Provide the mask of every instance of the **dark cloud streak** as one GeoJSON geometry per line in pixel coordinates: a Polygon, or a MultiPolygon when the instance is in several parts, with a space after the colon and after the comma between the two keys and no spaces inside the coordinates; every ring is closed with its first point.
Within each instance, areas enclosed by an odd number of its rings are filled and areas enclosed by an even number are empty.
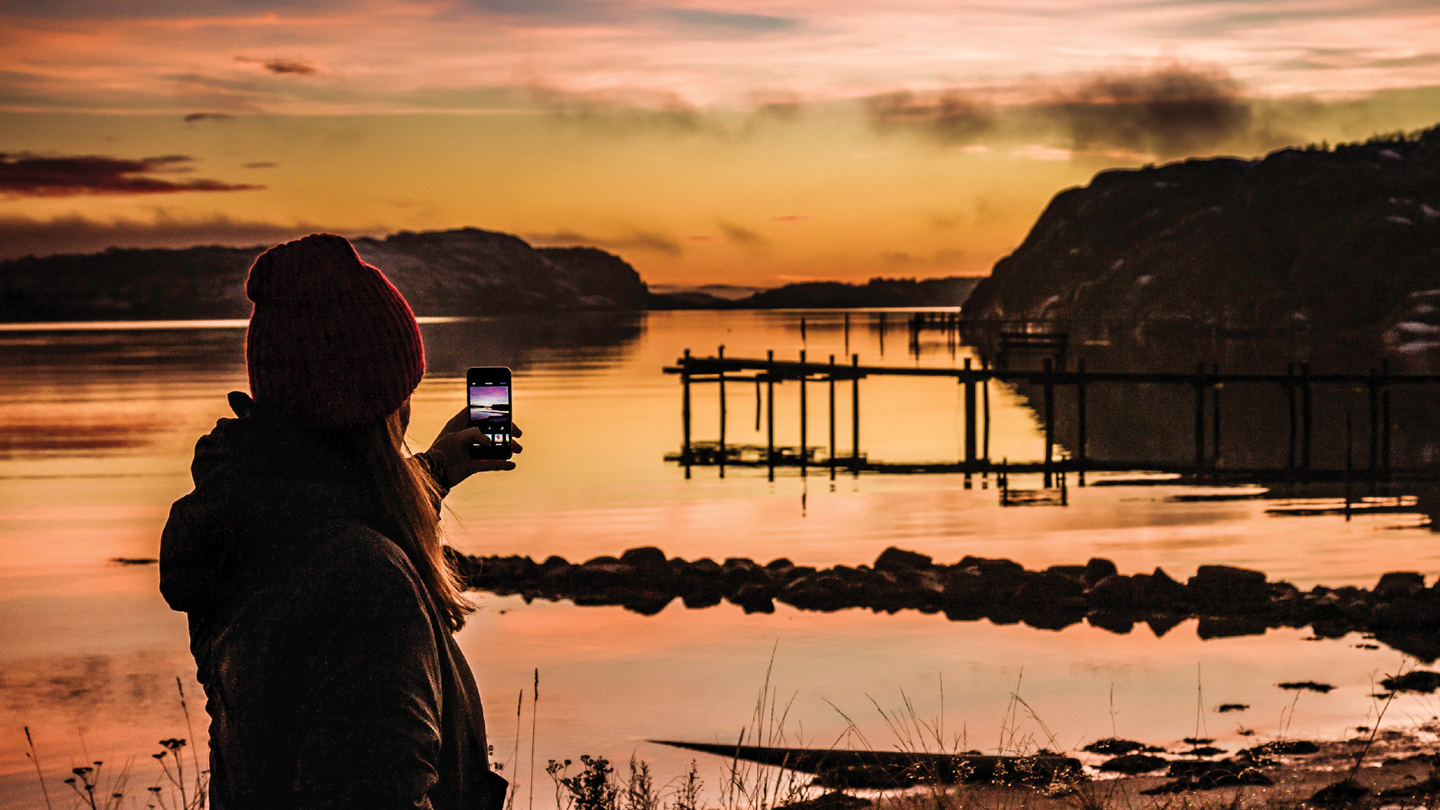
{"type": "Polygon", "coordinates": [[[278,59],[271,59],[264,62],[263,67],[271,73],[283,75],[289,74],[298,75],[313,75],[319,72],[317,68],[308,62],[293,61],[278,59]]]}
{"type": "Polygon", "coordinates": [[[181,248],[199,245],[248,246],[268,246],[316,232],[346,232],[340,229],[322,227],[306,223],[284,224],[233,220],[223,216],[200,220],[174,220],[163,216],[152,222],[125,221],[101,222],[77,216],[45,220],[22,217],[0,217],[0,260],[30,255],[41,256],[62,253],[90,253],[113,247],[146,248],[181,248]]]}
{"type": "Polygon", "coordinates": [[[61,196],[150,194],[201,191],[235,191],[259,189],[264,187],[247,184],[231,184],[209,179],[193,179],[179,182],[147,175],[189,172],[189,156],[175,155],[128,160],[102,156],[41,157],[26,153],[12,154],[0,153],[0,195],[11,197],[56,197],[61,196]]]}
{"type": "Polygon", "coordinates": [[[569,230],[549,232],[523,233],[521,237],[537,247],[558,247],[581,246],[618,250],[644,250],[677,257],[683,253],[683,248],[677,239],[667,235],[653,232],[636,231],[629,234],[616,237],[599,237],[569,230]]]}
{"type": "Polygon", "coordinates": [[[995,124],[995,110],[990,104],[958,90],[945,90],[930,92],[900,91],[867,97],[862,101],[872,124],[880,133],[904,129],[917,130],[945,144],[967,144],[991,130],[995,124]]]}
{"type": "Polygon", "coordinates": [[[1047,112],[1065,126],[1076,150],[1123,149],[1169,157],[1195,154],[1246,135],[1252,124],[1251,104],[1244,94],[1242,85],[1221,68],[1173,64],[1145,73],[1099,75],[1070,92],[1061,92],[1047,112]]]}

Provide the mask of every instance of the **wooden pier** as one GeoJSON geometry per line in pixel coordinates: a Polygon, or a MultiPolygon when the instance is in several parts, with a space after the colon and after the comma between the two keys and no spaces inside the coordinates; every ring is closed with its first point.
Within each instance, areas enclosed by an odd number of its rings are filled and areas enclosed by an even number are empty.
{"type": "Polygon", "coordinates": [[[847,363],[831,354],[825,362],[812,362],[803,350],[796,360],[776,360],[773,350],[763,359],[725,357],[723,347],[712,357],[695,357],[688,351],[664,372],[681,376],[683,394],[683,445],[679,454],[666,457],[689,469],[696,466],[739,466],[767,468],[772,481],[776,467],[825,468],[833,479],[837,472],[895,474],[958,473],[983,476],[999,473],[1002,464],[990,459],[990,386],[995,383],[1029,386],[1040,393],[1039,411],[1044,437],[1043,459],[1035,462],[1005,464],[1008,474],[1040,473],[1046,489],[1052,488],[1057,473],[1073,473],[1079,486],[1086,486],[1086,472],[1141,471],[1176,474],[1214,482],[1323,482],[1440,480],[1440,466],[1397,468],[1392,465],[1390,395],[1394,388],[1440,385],[1440,375],[1391,374],[1385,366],[1363,373],[1313,373],[1308,363],[1288,365],[1284,373],[1222,373],[1218,366],[1199,364],[1193,373],[1088,371],[1080,358],[1071,371],[1046,356],[1039,370],[1013,370],[967,359],[960,368],[926,368],[861,365],[858,354],[851,354],[847,363]],[[947,463],[889,464],[870,460],[860,449],[861,380],[886,377],[949,378],[964,386],[964,457],[947,463]],[[1194,462],[1147,459],[1099,460],[1090,457],[1087,446],[1087,388],[1097,384],[1176,386],[1193,390],[1194,462]],[[1221,465],[1222,391],[1227,384],[1275,385],[1285,393],[1287,430],[1286,465],[1274,468],[1221,465]],[[1326,386],[1366,391],[1364,466],[1353,463],[1351,413],[1346,414],[1346,462],[1343,468],[1319,468],[1313,462],[1315,399],[1326,386]],[[762,383],[766,448],[741,448],[726,444],[726,384],[755,384],[757,432],[761,428],[762,383]],[[691,386],[717,383],[720,390],[719,442],[694,443],[691,432],[691,386]],[[774,387],[788,382],[800,386],[799,448],[776,448],[774,387]],[[808,386],[823,384],[828,396],[828,448],[809,448],[808,386]],[[1060,449],[1055,436],[1057,388],[1073,388],[1074,446],[1060,449]],[[837,447],[836,387],[848,386],[851,400],[849,448],[837,447]]]}

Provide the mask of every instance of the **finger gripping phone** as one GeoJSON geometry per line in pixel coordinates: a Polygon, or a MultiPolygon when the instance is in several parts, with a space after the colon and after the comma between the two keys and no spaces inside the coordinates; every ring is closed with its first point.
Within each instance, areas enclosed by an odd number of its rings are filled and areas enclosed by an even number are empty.
{"type": "Polygon", "coordinates": [[[473,367],[467,371],[468,413],[470,426],[478,429],[487,441],[471,444],[469,449],[472,457],[480,459],[509,459],[512,455],[511,431],[512,426],[511,369],[504,367],[473,367]]]}

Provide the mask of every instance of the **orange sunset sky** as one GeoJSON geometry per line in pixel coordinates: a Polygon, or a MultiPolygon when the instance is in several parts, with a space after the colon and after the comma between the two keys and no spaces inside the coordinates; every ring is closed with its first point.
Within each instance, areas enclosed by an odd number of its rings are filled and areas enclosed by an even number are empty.
{"type": "Polygon", "coordinates": [[[774,2],[615,0],[0,0],[0,257],[100,249],[110,245],[266,244],[318,229],[353,235],[472,226],[515,233],[538,245],[591,244],[623,255],[653,284],[725,283],[770,286],[794,280],[980,274],[1016,246],[1052,194],[1106,169],[1215,153],[1254,156],[1285,145],[1349,140],[1440,123],[1440,4],[1432,0],[1021,0],[979,3],[950,0],[778,0],[774,2]]]}

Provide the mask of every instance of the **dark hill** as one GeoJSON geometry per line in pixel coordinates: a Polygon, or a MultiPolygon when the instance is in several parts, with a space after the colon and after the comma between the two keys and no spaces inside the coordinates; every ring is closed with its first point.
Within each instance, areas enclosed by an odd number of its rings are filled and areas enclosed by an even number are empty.
{"type": "Polygon", "coordinates": [[[877,307],[960,306],[980,280],[976,278],[949,277],[929,280],[872,278],[863,286],[833,282],[811,282],[792,284],[758,293],[734,303],[737,308],[842,308],[877,307]]]}
{"type": "Polygon", "coordinates": [[[1101,172],[1088,187],[1066,190],[1054,198],[1019,248],[1001,261],[964,304],[971,317],[1048,319],[1079,324],[1107,321],[1187,321],[1231,330],[1293,325],[1352,327],[1374,335],[1429,313],[1426,296],[1413,294],[1440,287],[1440,126],[1408,137],[1394,136],[1334,148],[1282,149],[1259,160],[1197,159],[1156,167],[1101,172]]]}
{"type": "MultiPolygon", "coordinates": [[[[650,298],[646,286],[634,269],[620,258],[593,248],[533,248],[521,239],[506,234],[470,228],[426,233],[402,232],[380,239],[352,239],[361,258],[383,269],[420,315],[473,315],[516,311],[644,308],[650,298]]],[[[246,318],[251,310],[243,288],[248,267],[265,248],[196,247],[185,249],[112,249],[98,254],[31,257],[0,262],[0,321],[93,319],[246,318]]]]}
{"type": "Polygon", "coordinates": [[[981,279],[972,277],[951,277],[921,280],[909,279],[887,279],[876,277],[863,284],[835,282],[802,282],[762,291],[737,299],[726,299],[697,290],[652,295],[652,309],[795,309],[959,306],[981,279]]]}

